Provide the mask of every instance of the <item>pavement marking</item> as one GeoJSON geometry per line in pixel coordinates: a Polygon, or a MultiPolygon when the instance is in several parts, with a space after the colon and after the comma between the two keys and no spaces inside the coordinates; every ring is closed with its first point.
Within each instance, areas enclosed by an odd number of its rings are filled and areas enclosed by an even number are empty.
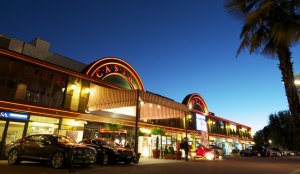
{"type": "Polygon", "coordinates": [[[298,169],[297,169],[289,173],[290,174],[295,174],[299,172],[300,172],[300,168],[298,169]]]}

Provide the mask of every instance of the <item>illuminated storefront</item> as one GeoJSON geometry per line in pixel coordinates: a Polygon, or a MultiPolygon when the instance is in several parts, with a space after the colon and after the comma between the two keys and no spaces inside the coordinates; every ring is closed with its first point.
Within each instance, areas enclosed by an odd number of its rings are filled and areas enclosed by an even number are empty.
{"type": "MultiPolygon", "coordinates": [[[[24,113],[20,113],[5,111],[0,111],[0,154],[6,153],[5,152],[6,148],[10,143],[15,141],[19,139],[24,136],[25,129],[28,121],[28,114],[24,113]]],[[[4,157],[0,156],[0,159],[4,157]]]]}
{"type": "MultiPolygon", "coordinates": [[[[52,58],[58,61],[48,62],[41,58],[34,56],[39,54],[27,55],[31,52],[27,50],[10,50],[6,48],[0,48],[0,109],[12,113],[25,113],[23,120],[15,118],[0,118],[0,143],[13,141],[9,132],[17,132],[14,140],[23,136],[40,133],[62,134],[70,137],[78,142],[85,138],[93,138],[113,131],[104,129],[105,124],[120,125],[126,128],[126,133],[119,129],[120,134],[118,142],[124,146],[137,149],[144,157],[153,156],[152,151],[155,147],[157,135],[150,133],[155,127],[164,130],[164,135],[159,135],[159,147],[161,151],[167,147],[172,147],[178,151],[178,144],[184,137],[188,137],[190,144],[195,148],[199,143],[204,144],[214,143],[208,137],[224,138],[234,141],[229,135],[230,131],[226,127],[228,122],[220,123],[219,127],[223,127],[223,132],[215,132],[214,123],[219,124],[209,112],[204,99],[198,94],[190,94],[180,103],[157,94],[146,91],[139,75],[128,63],[118,58],[109,57],[97,60],[89,65],[81,64],[72,60],[63,59],[64,61],[59,60],[59,54],[52,58]],[[62,64],[66,60],[70,64],[62,64]],[[136,131],[141,134],[136,135],[136,131]]],[[[250,137],[241,138],[250,131],[250,127],[242,126],[238,124],[236,130],[247,129],[236,138],[240,143],[242,149],[245,143],[251,141],[250,137]]],[[[36,51],[42,52],[41,47],[36,46],[36,51]]],[[[0,42],[4,39],[0,37],[0,42]]]]}

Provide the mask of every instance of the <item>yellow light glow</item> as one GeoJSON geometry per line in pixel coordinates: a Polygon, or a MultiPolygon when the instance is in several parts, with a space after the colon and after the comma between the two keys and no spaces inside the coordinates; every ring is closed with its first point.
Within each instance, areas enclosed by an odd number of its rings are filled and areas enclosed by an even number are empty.
{"type": "Polygon", "coordinates": [[[76,89],[76,85],[74,84],[72,84],[71,87],[72,90],[75,90],[76,89]]]}
{"type": "Polygon", "coordinates": [[[149,106],[150,107],[152,107],[153,106],[151,102],[149,106]]]}
{"type": "Polygon", "coordinates": [[[90,88],[86,88],[85,91],[86,93],[90,93],[90,88]]]}
{"type": "Polygon", "coordinates": [[[159,110],[161,106],[159,105],[157,105],[157,107],[159,110]]]}
{"type": "Polygon", "coordinates": [[[140,131],[143,133],[147,134],[151,134],[151,130],[146,128],[140,128],[140,131]]]}
{"type": "Polygon", "coordinates": [[[300,80],[294,80],[294,84],[296,85],[300,85],[300,80]]]}
{"type": "Polygon", "coordinates": [[[145,104],[144,101],[140,101],[140,104],[143,105],[145,104]]]}
{"type": "Polygon", "coordinates": [[[31,122],[30,124],[33,126],[45,126],[52,127],[55,125],[53,124],[46,123],[36,122],[31,122]]]}

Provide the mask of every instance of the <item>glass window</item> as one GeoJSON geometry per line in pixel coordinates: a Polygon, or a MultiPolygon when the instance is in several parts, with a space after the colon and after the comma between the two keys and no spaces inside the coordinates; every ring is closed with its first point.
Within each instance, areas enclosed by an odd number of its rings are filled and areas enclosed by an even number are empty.
{"type": "Polygon", "coordinates": [[[21,138],[22,138],[23,133],[24,129],[25,123],[15,122],[9,122],[9,124],[6,136],[6,145],[7,145],[21,138]]]}
{"type": "Polygon", "coordinates": [[[63,118],[61,128],[59,132],[60,135],[64,135],[71,138],[72,139],[77,142],[79,142],[83,139],[83,135],[84,125],[85,121],[70,119],[63,118]]]}
{"type": "Polygon", "coordinates": [[[60,119],[58,118],[44,117],[32,115],[30,117],[30,121],[28,125],[27,135],[39,134],[43,133],[48,134],[56,134],[58,133],[59,121],[60,119]]]}
{"type": "Polygon", "coordinates": [[[60,119],[58,118],[45,117],[33,115],[30,116],[30,121],[37,122],[50,123],[55,124],[59,124],[60,119]]]}
{"type": "Polygon", "coordinates": [[[5,99],[12,100],[22,101],[26,103],[33,103],[37,105],[48,106],[58,108],[62,108],[63,98],[64,94],[64,90],[66,87],[66,78],[68,76],[45,68],[38,67],[38,66],[1,56],[0,69],[0,97],[5,99]]]}

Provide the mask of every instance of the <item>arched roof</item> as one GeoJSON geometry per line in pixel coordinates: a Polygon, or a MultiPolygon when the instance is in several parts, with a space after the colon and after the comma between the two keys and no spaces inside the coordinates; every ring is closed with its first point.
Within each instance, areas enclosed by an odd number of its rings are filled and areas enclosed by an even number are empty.
{"type": "Polygon", "coordinates": [[[190,94],[185,97],[182,103],[187,105],[190,110],[190,111],[202,113],[202,114],[207,115],[208,113],[208,108],[205,102],[205,101],[202,96],[196,93],[192,93],[194,94],[190,94]]]}
{"type": "Polygon", "coordinates": [[[118,86],[125,89],[137,89],[144,90],[144,86],[140,77],[133,67],[130,64],[123,60],[118,58],[112,57],[106,57],[92,63],[86,67],[83,71],[83,73],[91,77],[94,77],[99,79],[105,82],[108,82],[118,86]]]}

